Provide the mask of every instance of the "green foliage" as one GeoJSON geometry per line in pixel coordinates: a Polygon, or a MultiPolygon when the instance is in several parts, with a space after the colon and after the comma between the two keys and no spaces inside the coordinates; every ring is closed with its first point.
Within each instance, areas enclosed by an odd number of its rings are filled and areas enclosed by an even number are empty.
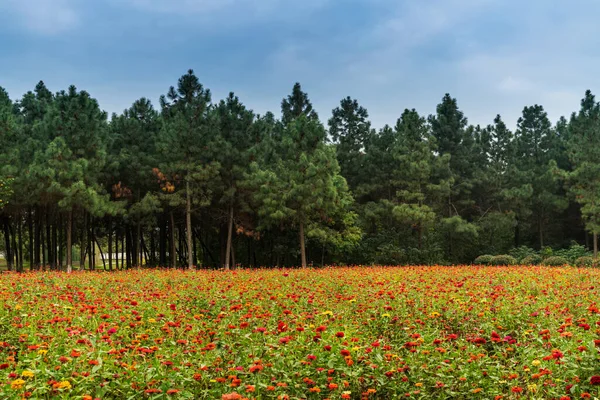
{"type": "Polygon", "coordinates": [[[497,266],[507,266],[516,265],[519,263],[517,259],[509,255],[497,255],[492,258],[491,263],[490,265],[497,266]]]}
{"type": "Polygon", "coordinates": [[[574,263],[575,266],[580,267],[597,267],[600,265],[599,264],[598,260],[594,260],[594,258],[590,256],[584,256],[577,258],[574,263]]]}
{"type": "Polygon", "coordinates": [[[592,255],[590,251],[583,246],[576,243],[573,243],[569,248],[557,250],[553,252],[553,255],[562,257],[568,260],[571,264],[575,262],[575,260],[581,257],[590,256],[592,255]]]}
{"type": "Polygon", "coordinates": [[[534,256],[538,255],[536,251],[533,249],[529,247],[525,246],[519,246],[521,247],[514,248],[509,251],[509,254],[513,257],[520,262],[525,258],[529,256],[534,256]]]}
{"type": "Polygon", "coordinates": [[[480,254],[510,254],[519,262],[535,264],[540,258],[563,257],[571,263],[591,253],[578,243],[587,242],[586,231],[595,238],[600,228],[600,105],[588,90],[577,113],[552,125],[542,105],[526,106],[513,133],[498,114],[488,126],[471,126],[455,99],[447,93],[427,119],[413,109],[404,110],[395,123],[373,130],[367,110],[351,97],[345,97],[332,112],[327,132],[306,93],[297,82],[281,103],[280,120],[272,113],[257,115],[232,93],[218,103],[190,69],[160,100],[160,110],[155,110],[149,99],[141,98],[121,114],[109,119],[91,95],[72,87],[54,94],[42,82],[15,102],[0,88],[0,215],[6,246],[23,247],[18,256],[38,265],[57,247],[64,253],[67,220],[71,221],[73,245],[84,256],[93,240],[105,251],[109,238],[133,260],[158,254],[164,264],[166,253],[189,262],[192,251],[198,263],[223,266],[228,258],[252,265],[296,265],[304,253],[310,263],[417,264],[468,263],[480,254]]]}
{"type": "Polygon", "coordinates": [[[13,191],[13,186],[14,178],[6,178],[0,177],[0,210],[7,205],[14,192],[13,191]]]}
{"type": "Polygon", "coordinates": [[[494,256],[490,255],[481,255],[476,258],[473,263],[476,265],[491,265],[494,258],[494,256]]]}
{"type": "Polygon", "coordinates": [[[545,259],[544,258],[543,264],[547,266],[562,266],[567,265],[569,264],[569,260],[567,258],[560,256],[552,256],[545,259]]]}
{"type": "Polygon", "coordinates": [[[533,255],[528,255],[521,259],[519,263],[523,265],[538,265],[542,263],[544,259],[539,255],[535,254],[533,255]]]}

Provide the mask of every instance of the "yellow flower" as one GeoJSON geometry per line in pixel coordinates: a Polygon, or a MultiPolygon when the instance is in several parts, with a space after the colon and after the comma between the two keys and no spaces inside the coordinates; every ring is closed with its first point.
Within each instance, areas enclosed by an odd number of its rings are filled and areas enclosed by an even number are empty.
{"type": "Polygon", "coordinates": [[[148,322],[152,323],[156,323],[156,319],[152,318],[150,318],[149,317],[148,322]]]}
{"type": "Polygon", "coordinates": [[[48,353],[48,350],[44,349],[39,349],[37,353],[40,355],[44,355],[48,353]]]}
{"type": "Polygon", "coordinates": [[[432,312],[430,315],[431,318],[435,318],[440,316],[441,314],[437,312],[432,312]]]}
{"type": "Polygon", "coordinates": [[[20,389],[24,386],[25,382],[23,379],[17,379],[11,382],[11,389],[15,389],[16,390],[20,389]]]}
{"type": "Polygon", "coordinates": [[[416,385],[414,386],[418,387],[422,387],[423,385],[423,383],[419,382],[414,384],[416,385]]]}
{"type": "Polygon", "coordinates": [[[21,310],[22,309],[22,305],[19,304],[15,306],[16,311],[17,310],[21,310]]]}
{"type": "Polygon", "coordinates": [[[538,360],[533,360],[532,363],[533,366],[538,366],[542,363],[538,360]]]}
{"type": "Polygon", "coordinates": [[[59,381],[58,388],[61,389],[71,389],[72,387],[69,381],[61,381],[60,383],[59,381]]]}
{"type": "Polygon", "coordinates": [[[388,313],[384,313],[386,314],[382,314],[382,317],[390,317],[390,314],[388,313]]]}
{"type": "Polygon", "coordinates": [[[24,370],[21,374],[22,377],[29,378],[33,377],[35,375],[33,371],[28,370],[24,370]]]}
{"type": "Polygon", "coordinates": [[[333,312],[329,310],[325,311],[321,314],[324,315],[331,315],[329,316],[333,315],[333,312]]]}
{"type": "Polygon", "coordinates": [[[530,384],[532,385],[528,385],[528,390],[533,393],[535,393],[537,390],[537,385],[535,384],[530,384]]]}

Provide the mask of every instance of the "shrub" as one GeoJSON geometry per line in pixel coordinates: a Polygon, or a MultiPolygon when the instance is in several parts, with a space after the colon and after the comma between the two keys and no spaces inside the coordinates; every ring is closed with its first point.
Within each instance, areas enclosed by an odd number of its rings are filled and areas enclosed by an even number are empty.
{"type": "Polygon", "coordinates": [[[478,256],[474,261],[474,264],[477,265],[491,265],[493,258],[493,256],[491,255],[480,255],[482,256],[478,256]]]}
{"type": "Polygon", "coordinates": [[[532,256],[537,255],[537,252],[533,249],[526,246],[519,246],[521,247],[511,249],[509,252],[510,256],[514,257],[518,262],[522,262],[523,259],[528,256],[532,256]]]}
{"type": "Polygon", "coordinates": [[[537,265],[541,264],[543,260],[542,257],[536,254],[532,254],[534,255],[529,255],[523,258],[520,262],[521,264],[526,265],[537,265]]]}
{"type": "Polygon", "coordinates": [[[546,258],[543,262],[544,265],[549,266],[563,266],[569,264],[569,262],[567,258],[560,256],[553,256],[546,258]]]}
{"type": "Polygon", "coordinates": [[[561,256],[567,259],[569,263],[574,264],[577,259],[583,257],[590,256],[593,254],[584,246],[580,245],[576,243],[572,243],[570,247],[566,249],[556,250],[553,255],[557,256],[561,256]]]}
{"type": "Polygon", "coordinates": [[[574,264],[578,267],[597,267],[600,265],[599,264],[598,260],[593,260],[595,259],[591,256],[584,256],[576,259],[574,264]]]}
{"type": "Polygon", "coordinates": [[[491,264],[492,265],[505,266],[518,264],[518,262],[516,258],[512,256],[508,255],[499,255],[492,257],[491,264]]]}

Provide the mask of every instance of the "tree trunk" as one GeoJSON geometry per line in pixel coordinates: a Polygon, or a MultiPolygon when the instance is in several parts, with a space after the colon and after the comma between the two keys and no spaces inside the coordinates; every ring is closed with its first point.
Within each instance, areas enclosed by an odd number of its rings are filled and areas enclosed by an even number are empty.
{"type": "Polygon", "coordinates": [[[84,210],[83,217],[83,229],[81,229],[80,246],[80,253],[79,270],[85,270],[85,261],[86,251],[87,245],[85,241],[86,240],[87,224],[87,214],[84,210]]]}
{"type": "Polygon", "coordinates": [[[302,221],[299,226],[299,234],[300,244],[301,260],[301,264],[302,268],[306,268],[307,267],[306,254],[305,244],[304,229],[304,224],[302,221]]]}
{"type": "Polygon", "coordinates": [[[120,270],[119,261],[119,234],[118,223],[115,228],[115,266],[117,270],[120,270]]]}
{"type": "Polygon", "coordinates": [[[138,245],[139,240],[137,228],[137,224],[136,222],[135,228],[134,230],[134,226],[130,227],[131,247],[131,262],[133,267],[137,267],[139,266],[139,262],[138,258],[139,254],[138,245]]]}
{"type": "Polygon", "coordinates": [[[108,251],[107,255],[108,259],[109,271],[113,271],[112,258],[112,251],[113,243],[112,245],[113,238],[112,219],[109,215],[107,219],[108,237],[108,247],[107,251],[108,251]]]}
{"type": "Polygon", "coordinates": [[[230,255],[232,251],[232,241],[233,221],[233,205],[231,204],[230,206],[228,220],[228,227],[225,258],[225,263],[224,268],[227,270],[231,269],[230,268],[230,255]]]}
{"type": "Polygon", "coordinates": [[[40,224],[41,238],[41,247],[42,265],[42,269],[45,270],[47,266],[46,258],[46,254],[47,252],[45,238],[42,220],[41,215],[39,220],[40,224]]]}
{"type": "Polygon", "coordinates": [[[36,220],[34,226],[35,233],[34,231],[35,236],[34,245],[34,261],[35,269],[39,270],[41,266],[40,243],[41,232],[40,231],[40,226],[39,207],[36,207],[35,216],[36,220]]]}
{"type": "Polygon", "coordinates": [[[169,231],[170,235],[170,264],[171,268],[175,268],[176,266],[176,253],[175,230],[175,224],[173,211],[169,211],[170,223],[170,227],[169,231]]]}
{"type": "Polygon", "coordinates": [[[125,244],[126,252],[125,250],[126,256],[126,267],[127,269],[131,269],[132,265],[132,245],[131,230],[129,225],[127,224],[125,227],[125,244]]]}
{"type": "Polygon", "coordinates": [[[5,217],[3,223],[5,243],[5,254],[4,254],[7,265],[7,267],[8,271],[12,271],[12,256],[10,238],[10,232],[8,218],[9,217],[5,217]]]}
{"type": "Polygon", "coordinates": [[[102,250],[100,245],[94,235],[94,240],[95,244],[94,246],[98,245],[97,246],[100,253],[103,265],[103,269],[106,270],[106,263],[103,251],[102,250]]]}
{"type": "Polygon", "coordinates": [[[24,268],[23,261],[23,252],[22,231],[22,220],[21,215],[18,220],[17,231],[18,238],[19,254],[20,254],[18,268],[17,267],[18,272],[23,272],[23,266],[24,268]]]}
{"type": "Polygon", "coordinates": [[[191,217],[191,198],[190,185],[188,180],[186,183],[186,227],[187,249],[187,255],[188,269],[194,269],[193,258],[192,230],[191,217]]]}
{"type": "Polygon", "coordinates": [[[231,247],[231,262],[232,268],[235,268],[237,264],[236,265],[235,252],[233,244],[231,247]]]}
{"type": "Polygon", "coordinates": [[[159,266],[164,267],[167,265],[167,259],[166,255],[167,251],[167,226],[166,219],[164,213],[159,219],[160,226],[159,237],[159,266]]]}
{"type": "Polygon", "coordinates": [[[88,268],[91,272],[95,269],[94,264],[94,249],[95,247],[93,235],[93,222],[92,218],[88,215],[87,222],[88,220],[87,241],[87,252],[89,257],[88,264],[88,268]]]}
{"type": "Polygon", "coordinates": [[[155,252],[156,254],[155,243],[155,230],[153,226],[150,232],[150,263],[152,267],[155,267],[156,265],[155,252]]]}
{"type": "Polygon", "coordinates": [[[125,245],[126,230],[127,228],[125,224],[121,228],[121,270],[125,269],[126,265],[127,253],[125,245]]]}
{"type": "Polygon", "coordinates": [[[54,267],[54,269],[58,269],[58,250],[57,223],[56,218],[55,216],[55,220],[52,226],[52,252],[53,256],[52,259],[52,263],[54,267]]]}
{"type": "Polygon", "coordinates": [[[193,233],[194,232],[192,229],[192,234],[193,252],[193,264],[198,268],[197,248],[197,239],[193,233]]]}
{"type": "Polygon", "coordinates": [[[141,236],[141,241],[140,245],[142,249],[142,254],[140,254],[140,258],[142,265],[146,265],[146,266],[150,265],[149,262],[148,250],[145,243],[143,235],[143,232],[141,236]]]}
{"type": "Polygon", "coordinates": [[[34,269],[34,247],[33,224],[33,212],[31,207],[29,207],[28,214],[28,224],[29,246],[29,267],[30,271],[34,269]]]}
{"type": "Polygon", "coordinates": [[[138,219],[137,230],[137,234],[136,232],[137,238],[138,253],[139,261],[138,259],[139,265],[137,266],[142,267],[144,264],[143,255],[144,251],[143,247],[144,245],[143,236],[143,232],[140,219],[139,221],[138,219]]]}
{"type": "Polygon", "coordinates": [[[58,265],[60,270],[64,269],[63,268],[63,259],[64,233],[63,214],[61,213],[59,214],[58,233],[58,265]]]}
{"type": "Polygon", "coordinates": [[[595,260],[598,258],[598,236],[597,232],[594,232],[593,235],[593,256],[595,260]]]}
{"type": "Polygon", "coordinates": [[[18,271],[19,267],[19,263],[21,256],[21,254],[19,253],[17,241],[17,236],[14,227],[12,227],[9,223],[9,228],[12,239],[13,259],[13,265],[16,271],[18,271]]]}
{"type": "Polygon", "coordinates": [[[66,264],[67,272],[70,273],[72,272],[72,214],[72,210],[69,210],[68,215],[66,233],[66,264]]]}
{"type": "Polygon", "coordinates": [[[46,225],[46,237],[47,257],[48,265],[51,270],[55,270],[54,259],[54,252],[52,248],[52,230],[50,222],[50,217],[49,206],[46,209],[45,221],[46,225]]]}

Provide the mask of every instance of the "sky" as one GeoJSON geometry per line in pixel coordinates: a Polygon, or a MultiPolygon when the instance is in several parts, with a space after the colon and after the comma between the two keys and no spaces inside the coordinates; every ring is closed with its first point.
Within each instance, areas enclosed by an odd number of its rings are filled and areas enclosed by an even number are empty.
{"type": "Polygon", "coordinates": [[[158,109],[158,99],[189,69],[193,69],[203,85],[211,90],[215,101],[234,91],[249,108],[260,114],[270,110],[279,116],[281,99],[289,94],[295,81],[301,83],[324,123],[342,98],[350,95],[368,110],[374,127],[393,125],[405,108],[415,108],[423,115],[431,114],[446,92],[454,96],[471,124],[488,125],[498,113],[513,128],[524,106],[542,104],[553,122],[577,110],[586,89],[600,93],[600,23],[600,1],[593,0],[187,0],[0,0],[0,84],[16,100],[42,79],[53,92],[65,89],[72,84],[90,93],[108,113],[124,111],[139,97],[149,97],[158,109]]]}

